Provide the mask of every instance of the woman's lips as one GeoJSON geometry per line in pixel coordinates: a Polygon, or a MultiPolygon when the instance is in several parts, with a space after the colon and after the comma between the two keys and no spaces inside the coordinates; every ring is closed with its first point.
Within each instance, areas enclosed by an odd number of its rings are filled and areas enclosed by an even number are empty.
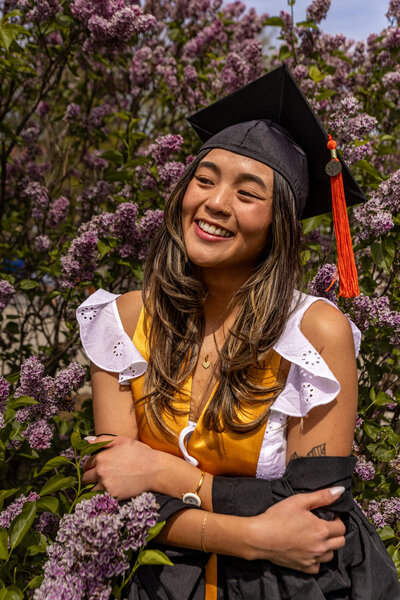
{"type": "Polygon", "coordinates": [[[228,232],[224,228],[211,225],[201,220],[194,221],[195,231],[198,236],[199,237],[204,240],[213,242],[226,241],[234,237],[234,236],[230,231],[228,236],[221,235],[221,231],[222,232],[228,232]],[[207,228],[214,228],[214,232],[206,231],[198,224],[200,223],[203,227],[205,223],[207,228]],[[215,235],[215,232],[219,231],[219,234],[215,235]]]}

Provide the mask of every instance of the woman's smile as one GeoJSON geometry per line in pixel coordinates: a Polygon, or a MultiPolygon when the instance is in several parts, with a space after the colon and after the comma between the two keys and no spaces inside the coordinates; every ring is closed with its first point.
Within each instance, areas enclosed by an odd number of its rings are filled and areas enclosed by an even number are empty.
{"type": "Polygon", "coordinates": [[[245,274],[255,267],[268,239],[269,229],[272,219],[273,173],[271,168],[256,160],[221,149],[212,149],[200,163],[193,178],[188,185],[182,204],[182,226],[187,253],[191,261],[201,268],[212,268],[239,269],[245,274]]]}

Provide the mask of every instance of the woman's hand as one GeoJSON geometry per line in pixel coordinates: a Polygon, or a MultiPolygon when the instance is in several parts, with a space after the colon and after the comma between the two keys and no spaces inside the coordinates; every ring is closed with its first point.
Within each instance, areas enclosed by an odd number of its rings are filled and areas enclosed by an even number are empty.
{"type": "Polygon", "coordinates": [[[159,452],[142,443],[127,436],[109,437],[105,435],[89,441],[95,442],[111,440],[109,444],[98,453],[87,460],[84,466],[83,484],[87,485],[91,483],[96,485],[93,489],[105,490],[120,501],[140,494],[145,491],[154,490],[153,482],[159,465],[158,456],[159,452]]]}
{"type": "Polygon", "coordinates": [[[333,551],[345,545],[345,527],[342,521],[338,518],[332,521],[326,521],[315,516],[311,511],[316,508],[328,505],[338,498],[343,488],[331,488],[340,492],[335,495],[328,489],[302,494],[297,494],[275,504],[264,513],[255,517],[248,518],[248,535],[243,537],[246,546],[243,557],[251,560],[256,559],[266,559],[278,565],[302,571],[311,574],[318,573],[321,562],[329,562],[333,557],[333,551]]]}

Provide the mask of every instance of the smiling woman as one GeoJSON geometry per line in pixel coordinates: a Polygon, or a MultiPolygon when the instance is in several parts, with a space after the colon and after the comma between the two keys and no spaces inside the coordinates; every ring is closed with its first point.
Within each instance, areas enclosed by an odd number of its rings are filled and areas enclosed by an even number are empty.
{"type": "MultiPolygon", "coordinates": [[[[326,152],[327,137],[284,66],[199,113],[190,119],[205,143],[171,195],[165,208],[164,222],[155,239],[146,264],[143,291],[118,296],[99,290],[77,310],[84,346],[92,362],[93,405],[97,438],[111,440],[106,449],[86,462],[84,480],[122,500],[148,490],[157,493],[161,519],[168,521],[155,543],[164,545],[174,567],[143,566],[132,581],[129,600],[268,598],[395,600],[400,594],[394,568],[376,533],[351,498],[352,446],[357,400],[356,356],[360,341],[359,330],[329,301],[301,294],[300,221],[302,211],[317,215],[330,206],[330,181],[319,163],[326,152]],[[92,310],[93,320],[85,319],[92,310]]],[[[359,201],[363,195],[342,163],[345,186],[359,201]]]]}

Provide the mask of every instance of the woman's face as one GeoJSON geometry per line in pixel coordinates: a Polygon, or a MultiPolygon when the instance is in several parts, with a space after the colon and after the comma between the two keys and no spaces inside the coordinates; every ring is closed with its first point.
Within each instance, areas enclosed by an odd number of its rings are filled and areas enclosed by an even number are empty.
{"type": "Polygon", "coordinates": [[[185,245],[190,261],[202,268],[236,268],[250,272],[256,265],[266,243],[272,218],[273,180],[273,170],[260,162],[223,149],[213,149],[201,161],[186,191],[182,206],[182,222],[185,245]]]}

